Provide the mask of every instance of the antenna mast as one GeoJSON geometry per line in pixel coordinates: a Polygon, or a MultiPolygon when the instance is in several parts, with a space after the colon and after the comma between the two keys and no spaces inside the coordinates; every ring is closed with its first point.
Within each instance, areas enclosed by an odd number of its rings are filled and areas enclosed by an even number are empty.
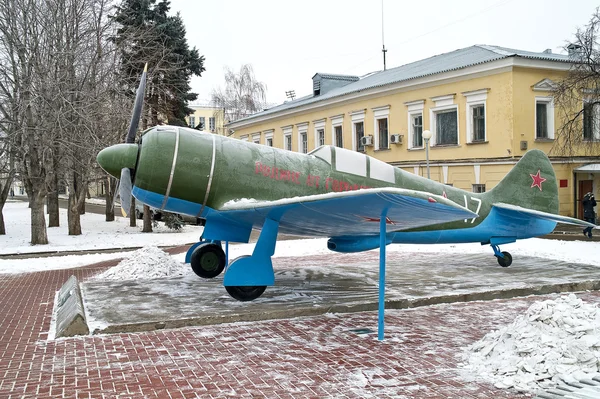
{"type": "Polygon", "coordinates": [[[384,68],[383,69],[385,72],[386,68],[386,54],[387,50],[385,49],[384,38],[384,15],[383,4],[383,0],[381,0],[382,20],[382,46],[383,60],[383,64],[384,68]]]}

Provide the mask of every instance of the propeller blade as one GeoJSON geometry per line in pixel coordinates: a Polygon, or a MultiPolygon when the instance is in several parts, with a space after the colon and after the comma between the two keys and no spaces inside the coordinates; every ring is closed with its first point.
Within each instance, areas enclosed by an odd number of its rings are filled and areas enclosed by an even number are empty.
{"type": "Polygon", "coordinates": [[[143,105],[144,94],[145,90],[146,83],[147,69],[147,64],[146,64],[142,75],[141,80],[136,93],[136,97],[135,101],[131,120],[126,138],[126,143],[134,143],[136,134],[140,119],[143,105]]]}
{"type": "Polygon", "coordinates": [[[123,168],[121,171],[121,177],[119,187],[119,195],[121,199],[121,208],[123,216],[127,216],[130,210],[131,205],[132,187],[131,177],[131,173],[129,168],[123,168]]]}

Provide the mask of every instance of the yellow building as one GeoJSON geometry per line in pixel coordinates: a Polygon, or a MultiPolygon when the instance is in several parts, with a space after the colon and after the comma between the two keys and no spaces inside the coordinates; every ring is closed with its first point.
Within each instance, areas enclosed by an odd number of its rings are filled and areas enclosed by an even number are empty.
{"type": "Polygon", "coordinates": [[[195,105],[193,104],[188,106],[195,111],[186,117],[186,123],[191,127],[195,128],[201,125],[201,130],[218,134],[223,135],[225,134],[224,125],[224,109],[218,108],[208,105],[195,105]]]}
{"type": "MultiPolygon", "coordinates": [[[[554,106],[553,92],[556,82],[570,69],[569,55],[553,54],[550,50],[540,53],[483,45],[475,45],[384,71],[375,72],[361,77],[318,73],[313,76],[313,94],[280,105],[228,124],[226,128],[237,138],[292,151],[308,152],[324,144],[334,145],[365,153],[419,175],[426,176],[426,143],[421,134],[426,130],[432,131],[429,149],[431,179],[467,190],[482,192],[494,187],[528,149],[538,148],[549,154],[559,179],[560,211],[563,215],[580,216],[580,198],[588,191],[600,193],[600,157],[573,156],[568,158],[551,155],[558,124],[559,111],[554,106]]],[[[594,131],[581,132],[594,140],[600,140],[600,129],[594,124],[594,131]]]]}

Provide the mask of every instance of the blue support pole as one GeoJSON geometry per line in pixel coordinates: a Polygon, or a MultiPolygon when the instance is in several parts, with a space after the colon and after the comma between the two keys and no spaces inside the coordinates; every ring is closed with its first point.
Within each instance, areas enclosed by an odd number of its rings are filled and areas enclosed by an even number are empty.
{"type": "Polygon", "coordinates": [[[229,250],[228,252],[229,246],[229,241],[225,241],[225,247],[226,263],[225,262],[226,268],[229,264],[229,250]]]}
{"type": "Polygon", "coordinates": [[[382,341],[384,338],[384,321],[385,299],[385,284],[386,248],[386,209],[382,213],[380,220],[380,251],[379,286],[378,319],[378,340],[382,341]]]}

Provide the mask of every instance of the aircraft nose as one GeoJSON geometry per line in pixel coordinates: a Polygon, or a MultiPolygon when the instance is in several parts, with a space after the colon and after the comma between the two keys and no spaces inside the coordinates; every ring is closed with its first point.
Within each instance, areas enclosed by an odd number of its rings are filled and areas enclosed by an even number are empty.
{"type": "Polygon", "coordinates": [[[118,144],[101,150],[97,156],[97,162],[106,172],[119,179],[121,175],[121,169],[126,168],[135,168],[136,164],[138,148],[138,144],[118,144]]]}

